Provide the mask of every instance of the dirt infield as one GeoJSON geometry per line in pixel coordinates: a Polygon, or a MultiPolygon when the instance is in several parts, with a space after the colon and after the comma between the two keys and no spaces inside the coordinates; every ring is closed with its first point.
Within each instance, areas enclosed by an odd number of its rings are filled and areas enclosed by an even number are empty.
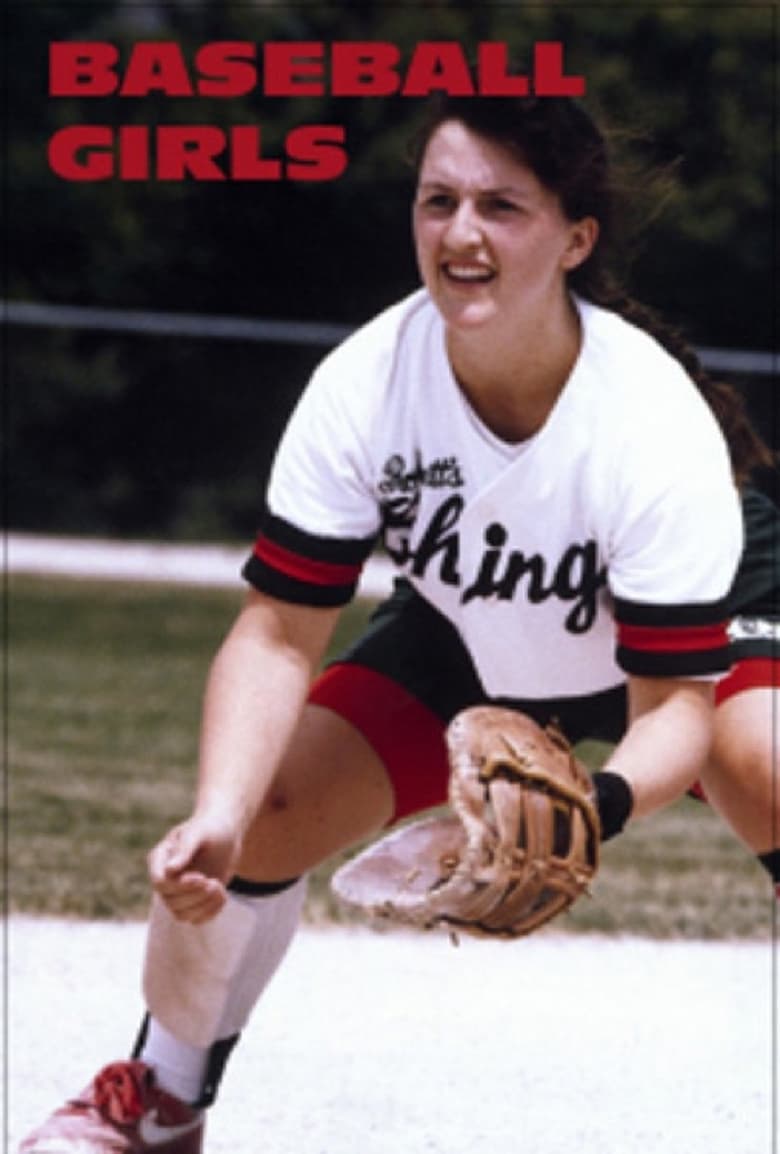
{"type": "MultiPolygon", "coordinates": [[[[548,933],[511,944],[464,940],[456,950],[446,937],[304,928],[229,1064],[220,1099],[211,1114],[206,1148],[209,1154],[471,1154],[488,1148],[512,1154],[772,1154],[776,1086],[773,1049],[774,989],[772,946],[758,943],[656,943],[643,940],[570,937],[548,933]]],[[[138,984],[144,936],[142,925],[79,923],[13,917],[8,924],[8,1073],[9,1149],[56,1104],[85,1085],[100,1064],[126,1054],[142,1013],[138,984]]]]}

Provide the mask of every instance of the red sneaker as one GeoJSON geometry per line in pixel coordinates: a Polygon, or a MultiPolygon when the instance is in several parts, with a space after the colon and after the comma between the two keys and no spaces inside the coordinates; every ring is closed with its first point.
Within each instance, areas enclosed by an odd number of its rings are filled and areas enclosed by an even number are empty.
{"type": "Polygon", "coordinates": [[[152,1069],[139,1061],[124,1061],[105,1066],[81,1096],[68,1102],[22,1142],[18,1154],[146,1154],[153,1151],[157,1154],[201,1154],[204,1126],[204,1114],[157,1087],[152,1069]]]}

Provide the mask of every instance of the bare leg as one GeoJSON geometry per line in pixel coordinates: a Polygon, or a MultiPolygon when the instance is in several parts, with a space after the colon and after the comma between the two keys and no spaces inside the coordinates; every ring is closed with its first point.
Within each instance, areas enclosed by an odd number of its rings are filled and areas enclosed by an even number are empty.
{"type": "Polygon", "coordinates": [[[727,699],[717,708],[714,740],[710,764],[702,775],[702,783],[710,803],[725,819],[744,843],[756,854],[766,854],[780,846],[780,716],[777,691],[767,686],[747,690],[727,699]]]}
{"type": "Polygon", "coordinates": [[[243,877],[269,881],[294,877],[314,867],[334,853],[378,831],[391,819],[394,808],[394,792],[383,764],[365,738],[353,726],[332,711],[316,705],[306,706],[298,728],[263,808],[246,837],[237,872],[243,877]]]}
{"type": "Polygon", "coordinates": [[[380,829],[393,815],[394,793],[382,763],[358,731],[332,711],[318,706],[307,706],[265,804],[248,833],[227,902],[217,919],[199,926],[178,922],[159,901],[154,908],[148,941],[144,988],[151,1016],[139,1056],[154,1069],[162,1087],[188,1102],[209,1102],[216,1091],[215,1063],[248,1021],[254,1007],[281,962],[296,931],[304,894],[303,874],[335,852],[380,829]]]}

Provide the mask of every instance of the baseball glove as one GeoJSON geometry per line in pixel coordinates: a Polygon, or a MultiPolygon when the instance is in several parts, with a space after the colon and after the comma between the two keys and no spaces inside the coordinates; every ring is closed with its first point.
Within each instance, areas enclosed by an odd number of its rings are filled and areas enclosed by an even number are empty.
{"type": "Polygon", "coordinates": [[[480,935],[515,937],[527,934],[568,908],[585,890],[598,869],[600,828],[587,772],[574,756],[565,738],[553,727],[542,728],[526,715],[493,706],[480,706],[461,711],[447,728],[446,739],[451,769],[449,792],[451,813],[417,820],[382,838],[338,870],[332,878],[332,889],[341,900],[374,916],[424,928],[438,927],[480,935]]]}

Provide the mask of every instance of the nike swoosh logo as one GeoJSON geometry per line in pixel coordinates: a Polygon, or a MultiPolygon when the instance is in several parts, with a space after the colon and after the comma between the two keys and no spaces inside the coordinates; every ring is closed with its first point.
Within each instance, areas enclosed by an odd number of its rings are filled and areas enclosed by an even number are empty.
{"type": "Polygon", "coordinates": [[[140,1120],[138,1126],[139,1135],[144,1143],[150,1147],[163,1145],[169,1143],[177,1138],[182,1137],[200,1127],[202,1123],[201,1115],[181,1124],[161,1125],[156,1120],[156,1109],[143,1116],[140,1120]]]}

